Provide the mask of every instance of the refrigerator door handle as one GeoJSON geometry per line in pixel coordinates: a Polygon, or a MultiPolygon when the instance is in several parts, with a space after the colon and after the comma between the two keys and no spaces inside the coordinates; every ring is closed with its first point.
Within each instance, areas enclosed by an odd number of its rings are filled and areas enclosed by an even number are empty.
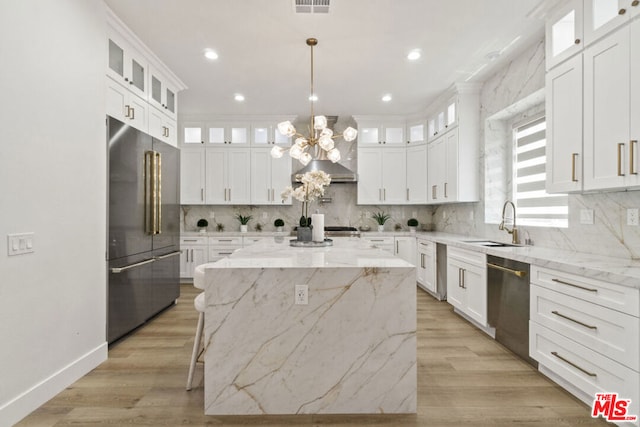
{"type": "Polygon", "coordinates": [[[153,258],[156,260],[160,260],[168,258],[182,254],[181,253],[181,251],[175,251],[170,253],[155,257],[153,258]]]}
{"type": "Polygon", "coordinates": [[[153,182],[153,151],[146,151],[144,155],[144,170],[143,174],[144,190],[144,212],[145,234],[154,234],[153,213],[153,205],[154,201],[152,180],[153,182]]]}
{"type": "Polygon", "coordinates": [[[155,258],[151,258],[146,260],[131,264],[127,265],[123,267],[115,267],[110,269],[111,272],[116,274],[134,268],[151,263],[155,262],[156,260],[155,258]]]}
{"type": "Polygon", "coordinates": [[[162,183],[162,156],[160,152],[155,152],[155,174],[156,174],[154,182],[155,182],[155,188],[156,216],[155,220],[156,224],[155,230],[155,234],[161,234],[162,232],[161,226],[162,220],[162,199],[161,195],[162,183]]]}

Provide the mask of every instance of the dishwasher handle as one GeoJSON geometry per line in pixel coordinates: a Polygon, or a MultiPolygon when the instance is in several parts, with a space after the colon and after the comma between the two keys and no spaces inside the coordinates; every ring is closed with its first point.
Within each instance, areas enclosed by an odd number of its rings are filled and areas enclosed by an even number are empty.
{"type": "Polygon", "coordinates": [[[487,267],[510,273],[515,275],[520,278],[522,278],[526,277],[527,273],[526,271],[512,269],[507,267],[505,267],[489,262],[487,262],[487,267]]]}

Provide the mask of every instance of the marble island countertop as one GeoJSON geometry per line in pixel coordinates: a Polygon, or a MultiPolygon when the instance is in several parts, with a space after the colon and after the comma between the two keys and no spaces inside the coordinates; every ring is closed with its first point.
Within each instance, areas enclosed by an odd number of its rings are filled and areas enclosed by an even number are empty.
{"type": "Polygon", "coordinates": [[[640,288],[640,260],[609,257],[599,255],[534,246],[492,247],[483,246],[468,242],[473,241],[488,240],[481,237],[469,236],[438,232],[418,232],[417,237],[454,247],[482,252],[487,254],[511,259],[539,266],[546,267],[631,287],[640,288]]]}
{"type": "Polygon", "coordinates": [[[332,238],[333,246],[311,248],[290,246],[291,236],[275,236],[243,249],[217,262],[211,267],[216,268],[332,268],[359,267],[413,267],[412,265],[388,252],[377,248],[366,241],[359,238],[343,237],[332,238]]]}

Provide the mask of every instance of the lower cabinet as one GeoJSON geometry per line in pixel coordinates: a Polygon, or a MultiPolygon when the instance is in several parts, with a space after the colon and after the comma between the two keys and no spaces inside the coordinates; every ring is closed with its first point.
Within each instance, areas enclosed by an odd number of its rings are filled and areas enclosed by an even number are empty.
{"type": "Polygon", "coordinates": [[[181,255],[180,256],[180,278],[192,278],[195,267],[208,261],[208,243],[206,235],[199,237],[181,237],[180,242],[181,255]]]}
{"type": "Polygon", "coordinates": [[[416,238],[412,236],[395,236],[394,239],[395,246],[394,247],[394,255],[398,256],[408,262],[415,265],[416,249],[416,238]]]}
{"type": "Polygon", "coordinates": [[[530,356],[538,362],[541,370],[587,404],[591,405],[597,393],[617,392],[620,399],[631,399],[629,414],[640,415],[640,361],[638,357],[640,349],[640,290],[573,274],[537,266],[531,266],[530,331],[529,340],[530,356]]]}
{"type": "Polygon", "coordinates": [[[433,293],[437,293],[436,245],[434,242],[425,240],[417,239],[417,248],[416,271],[418,286],[433,293]]]}
{"type": "Polygon", "coordinates": [[[487,327],[487,287],[486,256],[485,254],[452,247],[448,247],[447,258],[447,301],[459,311],[483,327],[487,327]]]}
{"type": "Polygon", "coordinates": [[[391,253],[395,253],[394,242],[394,236],[363,236],[361,239],[368,242],[374,246],[387,251],[391,253]]]}
{"type": "Polygon", "coordinates": [[[222,237],[209,237],[209,253],[208,262],[214,262],[231,255],[234,251],[243,247],[243,236],[224,236],[222,237]]]}

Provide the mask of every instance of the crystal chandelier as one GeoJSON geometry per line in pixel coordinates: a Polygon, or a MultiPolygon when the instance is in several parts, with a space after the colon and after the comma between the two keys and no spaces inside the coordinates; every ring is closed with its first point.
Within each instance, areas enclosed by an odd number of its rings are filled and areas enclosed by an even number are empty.
{"type": "Polygon", "coordinates": [[[335,146],[334,139],[342,137],[346,141],[353,141],[357,135],[357,130],[351,127],[344,130],[343,134],[338,135],[334,135],[332,130],[327,127],[327,118],[324,116],[314,116],[314,111],[313,107],[314,99],[314,68],[313,49],[318,43],[317,39],[313,38],[307,38],[306,43],[311,49],[311,83],[310,87],[311,115],[311,119],[309,131],[309,136],[305,136],[297,132],[295,128],[289,120],[278,124],[278,129],[280,133],[288,137],[296,137],[294,144],[288,149],[278,146],[274,146],[271,152],[272,157],[280,159],[287,150],[291,157],[297,159],[305,166],[314,158],[309,152],[310,147],[315,147],[315,151],[316,157],[326,158],[335,163],[341,159],[340,152],[335,146]]]}

